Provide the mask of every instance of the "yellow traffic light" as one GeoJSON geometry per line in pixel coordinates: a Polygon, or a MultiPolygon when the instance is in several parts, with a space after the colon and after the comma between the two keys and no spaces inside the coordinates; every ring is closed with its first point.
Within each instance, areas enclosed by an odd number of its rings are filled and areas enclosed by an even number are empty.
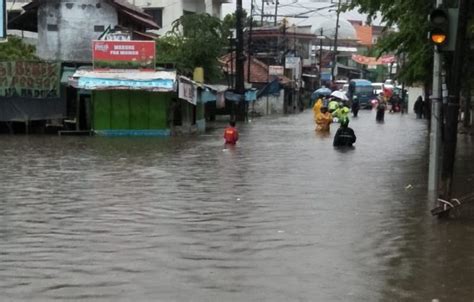
{"type": "Polygon", "coordinates": [[[449,15],[447,9],[438,8],[433,10],[430,14],[429,18],[430,24],[430,28],[429,37],[432,43],[437,46],[441,46],[447,44],[449,37],[448,38],[449,28],[449,15]]]}
{"type": "Polygon", "coordinates": [[[432,34],[431,37],[432,42],[439,45],[439,44],[443,44],[446,40],[447,37],[446,34],[442,33],[438,33],[436,34],[432,34]]]}

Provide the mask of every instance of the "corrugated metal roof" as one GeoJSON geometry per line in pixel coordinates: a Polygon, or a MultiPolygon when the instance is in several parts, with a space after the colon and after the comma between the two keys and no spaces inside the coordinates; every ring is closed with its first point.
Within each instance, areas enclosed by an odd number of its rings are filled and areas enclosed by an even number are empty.
{"type": "Polygon", "coordinates": [[[103,71],[81,70],[77,70],[69,82],[70,85],[76,88],[91,90],[118,89],[156,91],[167,92],[176,90],[176,71],[138,71],[134,70],[124,71],[103,71]]]}

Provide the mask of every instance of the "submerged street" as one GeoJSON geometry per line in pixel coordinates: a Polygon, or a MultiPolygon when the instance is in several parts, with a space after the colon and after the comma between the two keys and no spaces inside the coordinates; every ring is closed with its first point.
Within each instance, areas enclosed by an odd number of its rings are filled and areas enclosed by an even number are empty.
{"type": "Polygon", "coordinates": [[[330,137],[322,137],[315,133],[312,112],[308,110],[300,114],[256,119],[245,125],[239,123],[240,140],[234,148],[224,148],[222,134],[225,123],[219,124],[205,135],[191,138],[121,138],[34,136],[2,136],[0,155],[0,295],[3,301],[47,300],[124,301],[429,301],[433,299],[465,301],[473,299],[474,263],[472,236],[474,232],[472,220],[440,222],[429,214],[432,204],[426,199],[428,143],[427,121],[415,119],[414,115],[386,114],[384,124],[375,124],[375,112],[363,111],[350,124],[357,136],[356,148],[342,151],[332,148],[332,138],[338,125],[332,124],[330,137]]]}

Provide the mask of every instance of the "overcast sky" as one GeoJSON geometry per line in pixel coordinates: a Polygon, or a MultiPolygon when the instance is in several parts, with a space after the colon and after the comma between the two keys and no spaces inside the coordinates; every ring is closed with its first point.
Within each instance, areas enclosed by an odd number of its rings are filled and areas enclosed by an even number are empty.
{"type": "MultiPolygon", "coordinates": [[[[279,15],[289,15],[304,12],[316,8],[331,6],[331,0],[279,0],[279,15]]],[[[359,20],[366,21],[366,17],[356,11],[342,13],[343,18],[353,20],[359,20]]],[[[335,15],[334,10],[325,9],[307,14],[310,17],[318,17],[335,15]]],[[[227,4],[223,4],[222,9],[223,16],[229,13],[235,12],[236,6],[236,0],[233,0],[232,3],[227,4]]],[[[269,4],[265,4],[265,14],[274,14],[274,9],[276,0],[263,0],[269,4]]],[[[260,15],[261,13],[262,0],[254,0],[255,8],[255,14],[260,15]]],[[[250,13],[250,8],[251,0],[242,0],[244,8],[250,13]]],[[[333,0],[334,4],[337,1],[333,0]]],[[[299,19],[303,22],[304,19],[299,19]]],[[[379,22],[375,21],[376,25],[379,22]]]]}

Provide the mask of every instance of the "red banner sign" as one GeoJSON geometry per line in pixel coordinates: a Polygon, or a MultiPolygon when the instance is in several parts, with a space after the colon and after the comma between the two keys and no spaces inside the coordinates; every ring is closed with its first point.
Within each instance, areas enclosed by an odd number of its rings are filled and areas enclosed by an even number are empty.
{"type": "Polygon", "coordinates": [[[373,65],[390,64],[395,62],[396,60],[395,56],[391,55],[389,55],[383,56],[377,59],[376,57],[368,57],[360,55],[357,55],[353,54],[351,59],[360,64],[367,65],[373,65]]]}
{"type": "Polygon", "coordinates": [[[94,68],[99,69],[103,68],[122,69],[150,69],[155,70],[155,58],[156,54],[155,45],[156,47],[155,41],[93,41],[93,56],[94,68]]]}

